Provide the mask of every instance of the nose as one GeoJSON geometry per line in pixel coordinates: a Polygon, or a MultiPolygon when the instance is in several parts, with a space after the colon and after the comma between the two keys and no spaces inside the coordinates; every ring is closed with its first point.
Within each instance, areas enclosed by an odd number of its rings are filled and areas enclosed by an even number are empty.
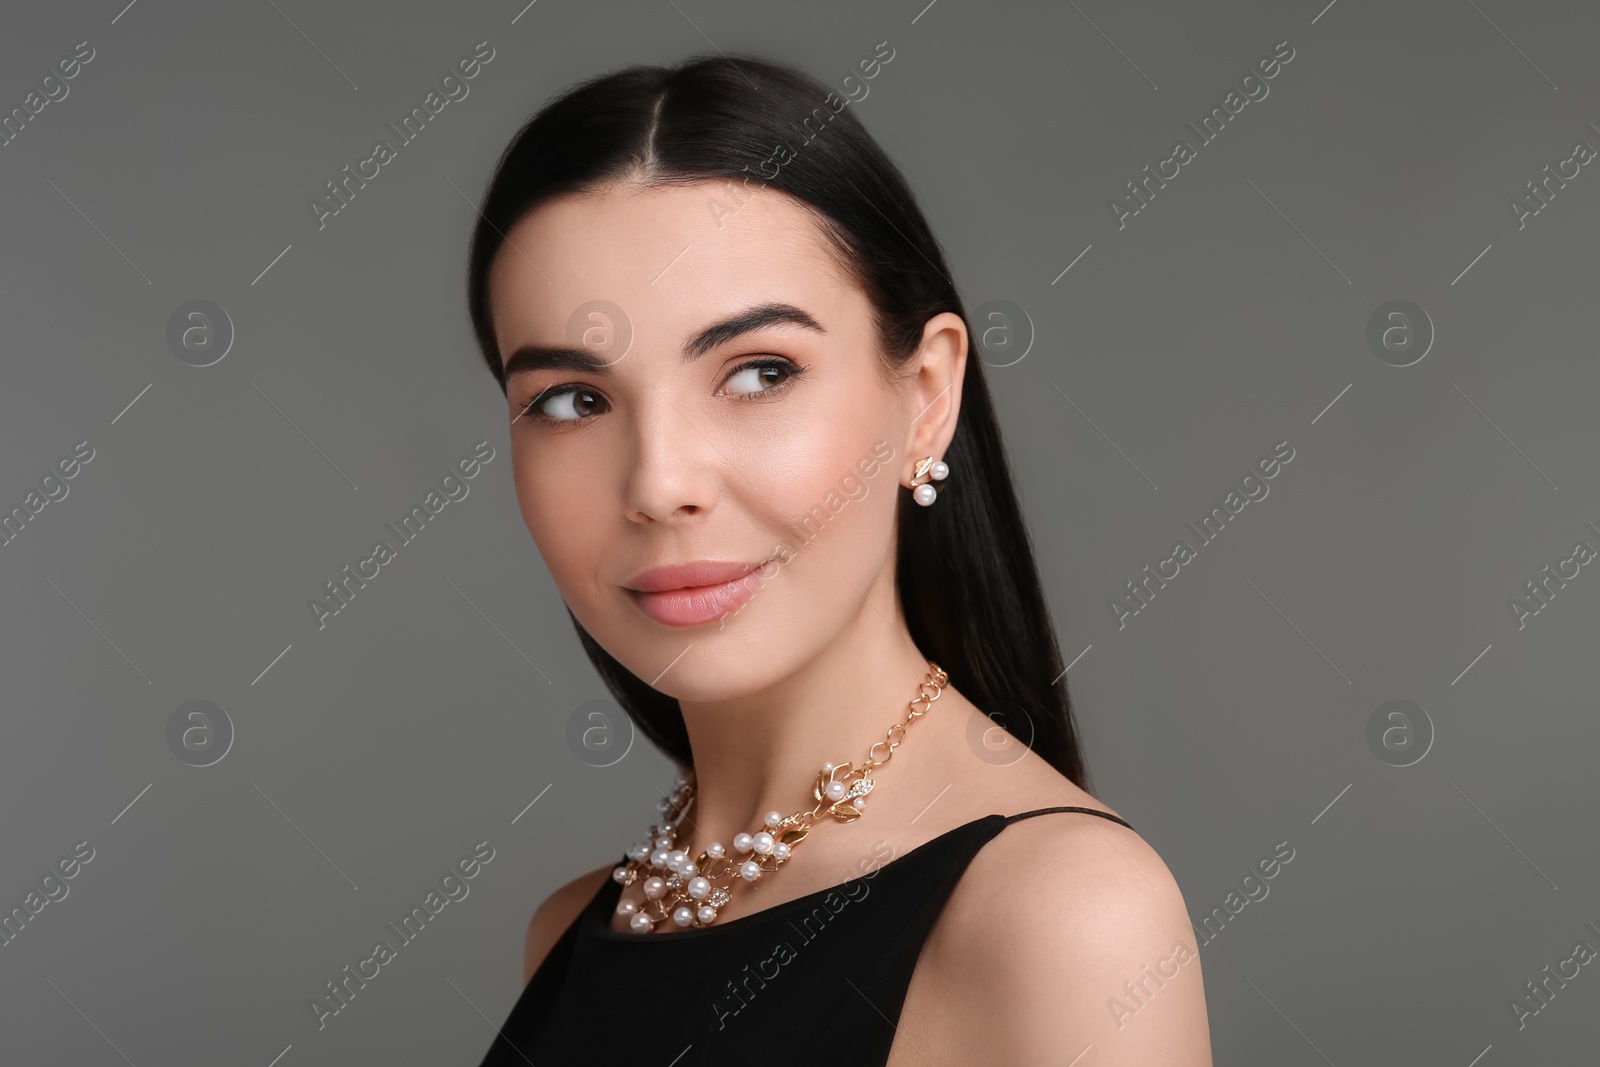
{"type": "Polygon", "coordinates": [[[644,526],[656,522],[682,525],[703,520],[717,504],[721,487],[721,472],[727,461],[707,435],[708,427],[696,426],[690,413],[658,387],[652,387],[638,405],[633,427],[633,462],[624,480],[624,508],[629,519],[644,526]]]}

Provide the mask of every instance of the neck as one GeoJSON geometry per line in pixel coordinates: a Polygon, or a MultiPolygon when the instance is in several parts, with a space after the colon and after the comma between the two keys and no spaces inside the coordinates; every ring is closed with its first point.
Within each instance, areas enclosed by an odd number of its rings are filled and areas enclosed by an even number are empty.
{"type": "MultiPolygon", "coordinates": [[[[814,806],[811,787],[824,761],[861,767],[874,741],[884,740],[890,726],[904,720],[930,665],[906,635],[905,620],[891,583],[886,594],[876,588],[837,638],[804,666],[759,691],[729,701],[680,704],[694,757],[696,788],[677,846],[693,854],[715,840],[730,848],[735,833],[756,831],[769,810],[785,816],[814,806]],[[882,606],[892,598],[892,612],[882,606]]],[[[910,746],[896,745],[897,764],[917,748],[929,725],[921,720],[908,727],[904,740],[910,746]]],[[[895,775],[889,767],[881,769],[886,785],[895,775]]]]}

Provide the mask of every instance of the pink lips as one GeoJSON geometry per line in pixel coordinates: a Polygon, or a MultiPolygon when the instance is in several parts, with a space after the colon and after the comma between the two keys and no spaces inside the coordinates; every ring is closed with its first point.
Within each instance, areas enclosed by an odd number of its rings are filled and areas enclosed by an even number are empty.
{"type": "Polygon", "coordinates": [[[766,561],[754,564],[702,560],[683,565],[649,569],[629,580],[625,587],[633,600],[648,617],[665,625],[683,627],[699,625],[718,619],[740,608],[754,596],[759,580],[758,570],[766,561]]]}

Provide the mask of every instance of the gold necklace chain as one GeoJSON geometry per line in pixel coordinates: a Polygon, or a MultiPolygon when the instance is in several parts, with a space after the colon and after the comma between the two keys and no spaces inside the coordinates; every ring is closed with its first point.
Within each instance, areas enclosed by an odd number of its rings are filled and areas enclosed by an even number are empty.
{"type": "Polygon", "coordinates": [[[785,817],[776,811],[768,812],[760,831],[735,835],[732,852],[716,841],[694,857],[675,847],[676,837],[694,795],[693,770],[678,774],[673,792],[657,804],[666,817],[664,824],[651,826],[648,837],[628,849],[626,864],[613,870],[613,879],[625,887],[643,879],[644,903],[622,897],[616,912],[629,918],[630,931],[647,934],[666,919],[683,928],[701,928],[715,921],[719,911],[732,897],[732,886],[741,880],[753,883],[791,857],[794,846],[804,840],[823,812],[844,823],[859,818],[875,782],[868,774],[888,763],[905,738],[908,726],[930,710],[948,682],[948,673],[930,661],[928,677],[918,685],[918,695],[909,702],[905,719],[889,727],[884,739],[873,743],[862,765],[825,763],[813,783],[814,807],[785,817]],[[734,854],[747,854],[749,858],[737,859],[734,854]]]}

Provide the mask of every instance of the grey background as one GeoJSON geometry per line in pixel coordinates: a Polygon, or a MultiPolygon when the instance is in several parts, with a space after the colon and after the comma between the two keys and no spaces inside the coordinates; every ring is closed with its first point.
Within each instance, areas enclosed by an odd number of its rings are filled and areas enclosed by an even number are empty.
{"type": "Polygon", "coordinates": [[[96,456],[0,555],[6,741],[0,749],[0,903],[10,909],[80,839],[97,854],[0,956],[5,1061],[73,1064],[476,1063],[519,992],[521,936],[531,909],[562,881],[617,856],[651,818],[668,765],[642,738],[616,766],[590,767],[565,742],[571,711],[603,694],[514,505],[502,399],[473,349],[461,295],[466,237],[493,160],[517,125],[559,87],[604,69],[720,48],[788,60],[834,86],[884,39],[897,51],[854,108],[911,177],[970,306],[1006,299],[1025,309],[1037,334],[1025,360],[990,373],[1048,589],[1096,787],[1164,856],[1198,922],[1280,840],[1296,856],[1202,953],[1217,1063],[1567,1063],[1593,1057],[1600,979],[1590,965],[1520,1031],[1506,1002],[1600,921],[1594,814],[1600,580],[1590,565],[1520,630],[1507,602],[1597,523],[1593,286],[1600,183],[1592,163],[1519,231],[1506,201],[1581,140],[1600,147],[1595,8],[1577,3],[1221,4],[724,3],[210,4],[117,0],[10,11],[0,43],[0,110],[10,111],[79,40],[97,55],[0,155],[6,350],[0,391],[0,503],[8,510],[83,439],[96,456]],[[486,838],[497,853],[456,902],[320,1032],[306,1004],[452,863],[486,838]],[[483,438],[498,455],[400,558],[319,632],[305,604],[483,438]],[[319,231],[305,203],[482,40],[496,58],[346,209],[319,231]],[[1120,232],[1106,203],[1285,38],[1297,52],[1269,88],[1120,232]],[[1296,458],[1123,630],[1106,603],[1283,439],[1296,458]],[[164,340],[168,315],[192,298],[225,307],[238,333],[227,357],[204,369],[179,361],[164,340]],[[172,709],[195,698],[222,705],[238,733],[226,758],[205,769],[184,764],[165,740],[172,709]],[[1426,308],[1438,335],[1424,360],[1396,369],[1366,347],[1367,317],[1392,298],[1426,308]],[[1367,747],[1367,718],[1391,698],[1419,703],[1437,733],[1423,761],[1397,769],[1367,747]]]}

